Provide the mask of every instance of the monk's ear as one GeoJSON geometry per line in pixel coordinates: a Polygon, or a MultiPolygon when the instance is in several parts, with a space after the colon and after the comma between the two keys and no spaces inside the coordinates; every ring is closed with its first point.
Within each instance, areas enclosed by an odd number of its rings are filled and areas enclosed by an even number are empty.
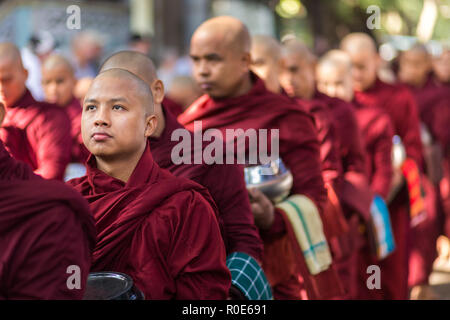
{"type": "Polygon", "coordinates": [[[2,124],[6,113],[5,107],[4,107],[3,103],[0,102],[0,128],[2,124]]]}
{"type": "Polygon", "coordinates": [[[25,82],[28,78],[28,74],[29,76],[28,70],[25,68],[23,68],[23,72],[25,80],[25,82]]]}
{"type": "Polygon", "coordinates": [[[158,79],[154,81],[151,86],[151,90],[153,95],[154,103],[157,104],[161,104],[164,98],[165,93],[164,90],[164,85],[162,81],[158,79]]]}
{"type": "Polygon", "coordinates": [[[243,62],[246,68],[250,68],[251,67],[251,63],[252,61],[250,52],[247,52],[243,54],[242,59],[243,62]]]}
{"type": "Polygon", "coordinates": [[[144,134],[146,138],[148,138],[153,135],[153,134],[156,130],[157,126],[157,120],[156,115],[152,114],[153,115],[147,116],[146,121],[146,127],[145,132],[144,134]]]}

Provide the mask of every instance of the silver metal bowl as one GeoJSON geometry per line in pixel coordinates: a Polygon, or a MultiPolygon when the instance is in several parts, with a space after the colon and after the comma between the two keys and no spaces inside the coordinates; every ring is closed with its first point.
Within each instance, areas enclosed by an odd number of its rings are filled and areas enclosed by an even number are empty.
{"type": "Polygon", "coordinates": [[[399,169],[402,165],[403,163],[406,159],[406,151],[401,139],[397,134],[393,138],[393,143],[391,156],[392,158],[392,164],[395,169],[399,169]]]}
{"type": "Polygon", "coordinates": [[[115,272],[91,272],[88,276],[87,285],[83,300],[144,300],[144,294],[135,286],[131,277],[123,273],[115,272]]]}
{"type": "Polygon", "coordinates": [[[256,188],[262,192],[274,203],[280,202],[288,196],[291,190],[293,183],[293,177],[289,169],[285,165],[282,160],[279,158],[273,161],[272,161],[265,165],[248,166],[244,168],[244,173],[247,189],[256,188]]]}

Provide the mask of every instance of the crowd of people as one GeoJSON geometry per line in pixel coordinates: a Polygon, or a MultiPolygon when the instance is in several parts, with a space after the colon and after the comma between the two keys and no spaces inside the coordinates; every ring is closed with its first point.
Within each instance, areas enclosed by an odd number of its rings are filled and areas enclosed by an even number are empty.
{"type": "MultiPolygon", "coordinates": [[[[19,49],[13,43],[0,43],[0,299],[83,299],[89,272],[112,271],[128,274],[147,299],[278,299],[282,300],[345,299],[437,299],[428,283],[437,254],[436,244],[449,248],[450,228],[450,49],[445,47],[436,55],[431,55],[424,44],[417,43],[399,56],[391,71],[394,76],[389,83],[379,77],[381,61],[374,38],[364,33],[347,34],[338,47],[318,57],[298,38],[280,40],[264,35],[251,35],[244,23],[233,17],[221,16],[204,21],[192,35],[189,51],[193,74],[173,80],[167,93],[154,64],[146,52],[130,49],[113,53],[95,70],[91,64],[75,64],[61,53],[46,54],[39,62],[43,101],[33,96],[26,84],[28,74],[19,49]],[[248,156],[252,147],[225,133],[230,129],[278,130],[279,156],[293,177],[288,197],[276,202],[259,189],[245,184],[244,165],[215,153],[215,164],[195,160],[195,150],[210,152],[210,144],[192,139],[190,162],[174,163],[172,155],[177,146],[173,133],[183,130],[193,138],[199,121],[203,135],[216,128],[225,140],[208,138],[219,145],[232,145],[248,156]],[[81,286],[68,286],[68,267],[78,266],[81,286]],[[368,286],[369,266],[379,266],[380,285],[368,286]],[[389,223],[380,225],[377,213],[380,202],[387,209],[389,223]],[[387,252],[380,236],[391,232],[396,246],[387,252]],[[72,177],[69,170],[74,163],[84,168],[81,174],[72,177]]],[[[79,38],[74,44],[81,57],[92,38],[79,38]]]]}

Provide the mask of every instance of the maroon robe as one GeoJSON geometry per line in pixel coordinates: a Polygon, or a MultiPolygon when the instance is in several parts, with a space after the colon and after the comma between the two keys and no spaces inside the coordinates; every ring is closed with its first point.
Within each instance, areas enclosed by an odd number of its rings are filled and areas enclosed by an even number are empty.
{"type": "Polygon", "coordinates": [[[96,168],[96,158],[91,155],[87,162],[87,175],[68,182],[88,200],[95,218],[98,235],[98,241],[93,254],[92,271],[101,271],[112,270],[130,275],[136,284],[143,292],[146,299],[227,299],[232,277],[225,264],[225,250],[216,217],[215,205],[206,189],[191,181],[175,177],[167,171],[160,168],[152,159],[149,144],[146,149],[127,183],[111,177],[96,168]]]}
{"type": "Polygon", "coordinates": [[[71,141],[70,132],[71,128],[70,121],[65,112],[57,106],[36,101],[27,89],[23,96],[12,106],[7,108],[3,126],[0,130],[0,137],[4,142],[6,148],[15,159],[23,161],[31,166],[35,173],[47,179],[58,179],[62,181],[66,167],[70,160],[71,148],[71,141]]]}
{"type": "Polygon", "coordinates": [[[166,96],[165,96],[163,100],[163,104],[166,110],[168,110],[176,117],[178,117],[182,112],[183,114],[183,107],[179,104],[177,103],[173,100],[166,96]]]}
{"type": "Polygon", "coordinates": [[[336,298],[341,299],[347,299],[355,296],[353,287],[357,279],[356,266],[356,254],[352,257],[352,251],[357,252],[351,248],[352,243],[349,238],[352,233],[350,229],[349,223],[346,219],[343,211],[341,202],[337,195],[342,195],[343,173],[342,164],[339,147],[340,147],[335,124],[332,119],[331,114],[326,103],[316,96],[309,100],[295,98],[294,101],[314,118],[315,125],[317,129],[320,148],[320,155],[322,166],[322,175],[328,191],[328,205],[325,209],[323,215],[325,221],[335,221],[333,230],[328,230],[329,223],[324,223],[325,233],[330,244],[330,248],[340,277],[346,289],[346,294],[336,298]]]}
{"type": "Polygon", "coordinates": [[[362,105],[381,108],[388,114],[391,119],[394,129],[394,133],[400,136],[405,147],[406,151],[408,157],[416,161],[419,168],[423,168],[423,153],[420,132],[419,112],[413,97],[406,87],[399,85],[394,85],[385,83],[377,79],[372,87],[363,92],[355,92],[355,100],[362,105]]]}
{"type": "MultiPolygon", "coordinates": [[[[155,161],[161,168],[166,169],[176,176],[186,178],[194,181],[207,188],[218,207],[219,213],[219,220],[223,226],[224,230],[224,237],[227,255],[233,252],[243,252],[248,254],[253,257],[258,261],[262,261],[262,255],[263,245],[254,222],[249,200],[246,189],[243,173],[243,167],[238,165],[216,164],[209,165],[205,164],[185,164],[186,163],[175,165],[171,159],[171,154],[172,150],[179,142],[171,139],[172,133],[177,129],[183,129],[183,126],[178,123],[175,118],[170,112],[166,112],[166,105],[163,103],[163,112],[165,112],[165,128],[161,135],[158,139],[150,138],[150,146],[153,157],[155,161]]],[[[193,140],[193,135],[191,133],[192,151],[195,148],[193,140]]]]}
{"type": "Polygon", "coordinates": [[[346,298],[351,299],[356,299],[358,295],[358,253],[364,242],[359,231],[359,225],[363,222],[367,222],[370,214],[370,206],[373,195],[369,188],[365,167],[365,162],[366,154],[361,134],[356,117],[354,107],[349,103],[337,98],[331,97],[316,91],[315,95],[315,99],[321,101],[327,105],[330,116],[336,129],[336,134],[340,160],[342,164],[343,178],[337,191],[341,206],[348,222],[348,232],[338,239],[342,248],[342,255],[337,261],[337,267],[341,278],[346,286],[348,293],[346,298]]]}
{"type": "Polygon", "coordinates": [[[95,244],[95,226],[87,203],[78,193],[60,182],[45,180],[34,174],[27,164],[12,159],[0,140],[0,235],[0,300],[5,299],[82,299],[91,263],[91,253],[95,244]],[[68,279],[73,273],[66,273],[71,265],[79,266],[80,270],[80,288],[69,289],[67,283],[76,284],[68,279]]]}
{"type": "MultiPolygon", "coordinates": [[[[434,261],[437,257],[436,242],[439,235],[444,232],[445,216],[440,195],[440,189],[438,184],[434,186],[429,182],[427,177],[423,175],[422,180],[426,193],[425,202],[426,200],[427,217],[425,221],[412,228],[411,242],[411,253],[409,267],[410,269],[409,282],[410,287],[417,285],[427,284],[431,273],[434,261]]],[[[424,85],[420,88],[407,85],[414,97],[418,107],[421,121],[427,128],[432,136],[433,141],[440,143],[443,150],[447,148],[448,140],[447,136],[449,131],[448,126],[450,123],[450,94],[446,91],[444,87],[438,86],[430,75],[424,85]]]]}
{"type": "MultiPolygon", "coordinates": [[[[358,103],[370,108],[380,109],[386,112],[391,120],[395,134],[400,136],[405,147],[407,156],[415,161],[420,168],[423,168],[422,144],[420,134],[420,127],[417,106],[411,94],[405,86],[387,84],[377,79],[373,86],[364,92],[355,92],[355,99],[358,103]]],[[[382,290],[384,299],[407,299],[408,295],[408,282],[410,239],[411,235],[409,213],[409,196],[405,185],[388,205],[394,236],[396,243],[396,250],[380,263],[385,282],[382,290]]],[[[390,156],[391,151],[386,150],[390,156]]]]}
{"type": "MultiPolygon", "coordinates": [[[[321,212],[326,204],[327,196],[322,177],[317,133],[311,117],[303,111],[289,99],[280,95],[269,92],[265,87],[263,81],[252,73],[253,88],[247,94],[234,98],[215,100],[206,95],[202,96],[187,109],[178,119],[188,129],[193,131],[195,121],[201,120],[203,130],[215,128],[221,131],[226,140],[226,129],[240,129],[245,130],[252,129],[279,129],[279,146],[280,156],[292,173],[294,178],[291,194],[302,194],[314,201],[321,212]]],[[[315,276],[310,275],[301,252],[295,244],[295,236],[284,214],[278,208],[275,212],[275,220],[270,230],[261,232],[265,247],[263,267],[273,288],[275,298],[282,299],[300,299],[302,290],[306,288],[306,292],[309,298],[330,298],[342,294],[341,284],[333,266],[315,276]],[[302,286],[298,280],[302,279],[302,286]]],[[[269,154],[271,149],[271,140],[267,138],[269,154]]],[[[248,154],[248,144],[246,144],[246,154],[248,154]]],[[[233,140],[226,143],[237,143],[233,140]]]]}
{"type": "Polygon", "coordinates": [[[63,108],[69,118],[71,122],[71,137],[72,141],[71,162],[77,162],[84,163],[87,159],[89,155],[89,152],[84,145],[82,138],[81,131],[81,126],[82,106],[77,98],[73,97],[69,104],[63,108]]]}

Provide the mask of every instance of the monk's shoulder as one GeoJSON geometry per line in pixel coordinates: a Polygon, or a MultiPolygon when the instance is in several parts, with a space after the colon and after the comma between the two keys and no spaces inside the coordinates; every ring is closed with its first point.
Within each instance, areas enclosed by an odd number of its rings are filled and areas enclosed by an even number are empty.
{"type": "Polygon", "coordinates": [[[34,122],[39,123],[45,123],[52,122],[50,123],[58,122],[60,126],[63,125],[68,125],[70,122],[69,118],[67,114],[63,109],[59,107],[54,104],[43,102],[37,102],[31,107],[34,108],[37,114],[34,122]]]}
{"type": "Polygon", "coordinates": [[[83,195],[87,194],[89,187],[87,176],[86,175],[84,176],[72,179],[66,182],[66,185],[70,187],[78,192],[83,195]]]}
{"type": "Polygon", "coordinates": [[[176,178],[165,181],[165,183],[177,184],[180,186],[173,193],[167,196],[163,202],[161,202],[157,210],[159,216],[164,219],[169,219],[184,220],[188,218],[194,217],[202,219],[208,216],[215,216],[217,208],[211,196],[205,187],[201,186],[197,183],[183,178],[176,177],[176,178]]]}

